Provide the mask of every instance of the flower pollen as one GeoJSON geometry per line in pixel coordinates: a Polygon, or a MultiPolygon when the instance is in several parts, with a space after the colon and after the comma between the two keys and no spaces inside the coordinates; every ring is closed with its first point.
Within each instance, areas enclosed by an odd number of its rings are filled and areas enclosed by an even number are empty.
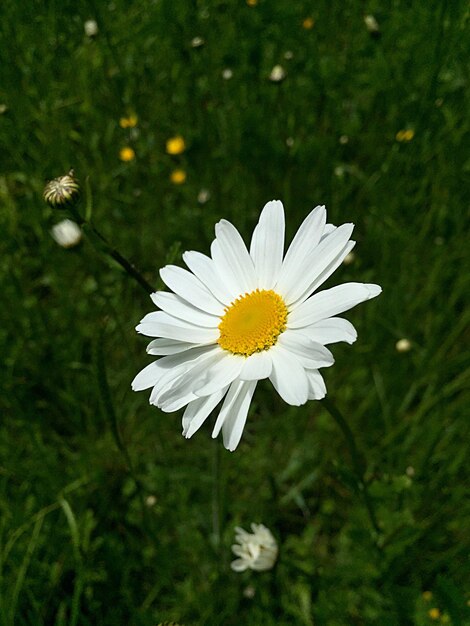
{"type": "Polygon", "coordinates": [[[267,350],[276,343],[278,336],[285,330],[288,312],[287,307],[282,298],[272,290],[257,290],[246,294],[238,298],[227,307],[219,325],[220,335],[217,341],[221,348],[235,354],[242,355],[247,357],[256,352],[267,350]]]}

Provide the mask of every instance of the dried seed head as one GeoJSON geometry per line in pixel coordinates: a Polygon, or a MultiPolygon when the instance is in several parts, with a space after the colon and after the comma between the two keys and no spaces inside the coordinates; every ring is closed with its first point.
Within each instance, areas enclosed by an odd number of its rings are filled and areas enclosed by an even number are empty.
{"type": "Polygon", "coordinates": [[[71,169],[68,174],[53,179],[46,184],[43,194],[44,200],[54,209],[58,208],[59,209],[70,207],[75,205],[80,197],[81,189],[77,178],[75,177],[73,168],[71,169]]]}

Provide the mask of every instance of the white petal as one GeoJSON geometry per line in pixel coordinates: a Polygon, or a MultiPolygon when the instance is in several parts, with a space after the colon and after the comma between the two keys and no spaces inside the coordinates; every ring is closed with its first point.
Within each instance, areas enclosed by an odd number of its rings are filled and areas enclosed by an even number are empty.
{"type": "Polygon", "coordinates": [[[306,370],[306,374],[308,379],[309,389],[309,393],[308,398],[313,399],[320,400],[326,396],[326,386],[322,377],[318,370],[306,370]]]}
{"type": "Polygon", "coordinates": [[[346,283],[315,294],[301,304],[293,311],[289,313],[288,320],[288,328],[301,328],[348,310],[360,303],[371,298],[375,297],[381,293],[381,289],[378,285],[358,283],[346,283]]]}
{"type": "Polygon", "coordinates": [[[172,398],[162,403],[158,403],[157,406],[163,411],[167,413],[174,412],[189,404],[189,403],[198,399],[199,398],[190,392],[185,392],[181,395],[176,395],[172,398]]]}
{"type": "Polygon", "coordinates": [[[220,324],[220,318],[214,315],[211,315],[191,305],[187,301],[175,294],[161,291],[151,294],[152,301],[162,310],[173,316],[199,326],[215,328],[220,324]]]}
{"type": "Polygon", "coordinates": [[[205,374],[210,368],[214,366],[218,367],[223,361],[225,357],[224,352],[217,346],[213,346],[204,353],[200,354],[196,359],[193,359],[185,369],[179,372],[179,375],[172,378],[168,378],[159,384],[159,393],[152,401],[165,411],[165,406],[173,403],[188,394],[193,394],[189,401],[195,400],[198,396],[195,394],[195,390],[200,384],[200,380],[204,378],[205,374]]]}
{"type": "Polygon", "coordinates": [[[216,421],[214,427],[212,434],[213,438],[217,437],[225,421],[232,412],[233,411],[237,413],[245,394],[245,391],[251,389],[253,382],[247,382],[236,380],[232,382],[229,388],[223,404],[216,421]]]}
{"type": "Polygon", "coordinates": [[[231,303],[233,299],[230,293],[227,289],[222,278],[218,274],[213,260],[209,257],[199,252],[193,251],[188,251],[183,254],[183,259],[187,266],[194,274],[211,292],[220,302],[227,306],[231,303]]]}
{"type": "Polygon", "coordinates": [[[249,381],[252,380],[259,380],[267,378],[270,376],[272,369],[272,360],[268,350],[263,350],[263,351],[255,353],[246,358],[239,376],[241,380],[249,381]]]}
{"type": "Polygon", "coordinates": [[[149,365],[137,375],[132,383],[132,389],[136,391],[142,390],[158,384],[162,377],[169,372],[173,372],[180,367],[186,367],[192,360],[197,358],[212,348],[203,347],[190,350],[187,354],[176,354],[164,357],[155,361],[149,365]]]}
{"type": "Polygon", "coordinates": [[[282,287],[276,286],[276,290],[283,296],[287,304],[290,305],[298,300],[309,287],[345,247],[353,230],[353,224],[343,224],[327,237],[315,248],[299,263],[292,267],[290,271],[286,277],[282,287]]]}
{"type": "Polygon", "coordinates": [[[295,302],[291,303],[290,307],[291,311],[304,301],[325,282],[334,271],[340,266],[344,259],[355,246],[356,242],[350,239],[346,244],[336,255],[330,263],[325,268],[304,291],[295,302]]]}
{"type": "Polygon", "coordinates": [[[309,326],[302,329],[302,333],[306,335],[315,342],[325,345],[340,342],[346,342],[350,344],[354,343],[357,338],[357,332],[353,325],[348,320],[337,317],[332,317],[317,322],[309,326]]]}
{"type": "Polygon", "coordinates": [[[323,232],[326,219],[326,211],[324,206],[317,206],[305,219],[298,230],[285,256],[282,267],[276,287],[282,293],[287,292],[291,284],[291,277],[298,274],[299,270],[305,271],[304,261],[317,245],[323,232]]]}
{"type": "Polygon", "coordinates": [[[251,381],[243,385],[238,396],[236,401],[232,406],[231,410],[227,418],[225,419],[222,427],[223,441],[225,448],[233,452],[239,444],[247,418],[248,412],[257,382],[251,381]]]}
{"type": "Polygon", "coordinates": [[[180,353],[188,350],[195,347],[195,344],[180,341],[172,339],[158,338],[151,341],[148,345],[146,350],[148,354],[155,355],[168,355],[180,353]]]}
{"type": "Polygon", "coordinates": [[[238,377],[244,362],[245,357],[226,353],[219,362],[206,369],[202,376],[198,379],[197,384],[194,388],[194,393],[200,397],[214,393],[230,383],[238,377]]]}
{"type": "Polygon", "coordinates": [[[218,272],[223,279],[230,276],[230,284],[236,288],[235,298],[241,294],[253,291],[257,286],[257,282],[253,262],[250,256],[241,236],[236,228],[229,222],[225,220],[221,220],[215,227],[217,245],[211,247],[213,258],[218,272]]]}
{"type": "Polygon", "coordinates": [[[175,293],[194,306],[208,313],[219,316],[223,314],[224,310],[223,306],[201,282],[196,276],[184,269],[173,265],[168,265],[160,270],[160,275],[165,284],[175,293]]]}
{"type": "Polygon", "coordinates": [[[284,242],[285,222],[283,204],[279,201],[271,201],[266,204],[260,216],[258,224],[255,228],[252,237],[250,251],[250,255],[253,260],[258,280],[257,285],[259,289],[272,289],[278,278],[282,263],[284,247],[284,242]]]}
{"type": "Polygon", "coordinates": [[[201,426],[220,401],[221,401],[228,388],[226,387],[211,395],[197,399],[188,404],[183,416],[183,434],[186,438],[190,438],[201,426]]]}
{"type": "Polygon", "coordinates": [[[160,374],[160,370],[158,366],[158,361],[154,361],[148,365],[142,370],[139,372],[132,382],[131,386],[134,391],[139,391],[147,389],[154,386],[160,374]]]}
{"type": "Polygon", "coordinates": [[[247,562],[243,559],[239,558],[240,559],[235,559],[231,564],[231,568],[236,572],[241,572],[246,571],[247,568],[248,570],[248,566],[247,562]]]}
{"type": "Polygon", "coordinates": [[[327,223],[324,228],[323,233],[321,237],[320,241],[322,240],[336,230],[337,227],[332,224],[327,223]]]}
{"type": "Polygon", "coordinates": [[[205,344],[215,342],[218,338],[221,332],[216,328],[205,328],[197,326],[173,317],[162,311],[149,313],[136,328],[137,332],[152,337],[159,337],[197,344],[205,344]]]}
{"type": "Polygon", "coordinates": [[[320,344],[314,342],[308,337],[301,332],[288,329],[278,337],[278,344],[294,355],[299,359],[303,367],[312,368],[328,367],[334,364],[334,358],[332,354],[327,348],[320,344]]]}
{"type": "Polygon", "coordinates": [[[150,403],[158,405],[159,398],[164,393],[177,385],[182,377],[197,364],[213,357],[220,348],[217,346],[203,346],[196,347],[183,353],[163,357],[157,361],[159,367],[161,372],[155,384],[150,397],[150,403]]]}
{"type": "Polygon", "coordinates": [[[276,344],[270,351],[273,363],[273,370],[270,377],[271,382],[284,401],[291,405],[299,406],[305,403],[308,397],[308,381],[304,369],[297,358],[278,344],[276,344]]]}

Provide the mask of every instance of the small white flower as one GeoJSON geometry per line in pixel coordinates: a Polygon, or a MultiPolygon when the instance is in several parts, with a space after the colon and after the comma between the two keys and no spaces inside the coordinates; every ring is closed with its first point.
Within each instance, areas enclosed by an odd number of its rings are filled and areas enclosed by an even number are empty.
{"type": "Polygon", "coordinates": [[[97,22],[94,20],[87,20],[84,24],[84,29],[85,33],[88,37],[92,38],[98,35],[99,30],[97,22]]]}
{"type": "Polygon", "coordinates": [[[205,42],[203,38],[199,36],[195,36],[191,41],[191,46],[194,48],[202,47],[203,46],[205,42]]]}
{"type": "Polygon", "coordinates": [[[155,338],[147,348],[149,354],[163,357],[146,366],[131,383],[135,391],[151,389],[150,402],[167,413],[186,407],[183,417],[183,435],[188,438],[198,430],[218,404],[223,401],[211,436],[216,437],[222,431],[225,448],[232,451],[237,447],[242,435],[257,381],[268,378],[284,401],[297,407],[312,399],[322,399],[326,394],[326,386],[318,369],[333,365],[334,357],[326,345],[342,341],[353,344],[358,335],[350,322],[337,316],[356,305],[379,295],[382,289],[376,284],[348,283],[322,291],[317,290],[342,263],[356,243],[350,240],[354,224],[344,224],[338,227],[327,223],[325,206],[317,206],[305,219],[284,255],[285,215],[281,201],[271,201],[263,208],[248,250],[238,230],[228,220],[221,220],[216,226],[210,257],[196,251],[184,252],[183,259],[190,271],[171,265],[160,270],[161,278],[173,293],[160,291],[150,295],[159,310],[145,316],[137,327],[139,333],[155,338]]]}
{"type": "Polygon", "coordinates": [[[364,16],[364,22],[369,33],[373,34],[377,34],[380,32],[380,28],[378,23],[376,19],[373,15],[369,14],[364,16]]]}
{"type": "Polygon", "coordinates": [[[396,350],[401,353],[410,351],[412,346],[411,342],[406,338],[403,338],[396,342],[396,350]]]}
{"type": "Polygon", "coordinates": [[[269,80],[273,82],[280,82],[285,79],[286,75],[286,72],[284,68],[280,65],[275,65],[272,69],[269,76],[269,80]]]}
{"type": "Polygon", "coordinates": [[[292,137],[287,137],[286,140],[286,145],[289,147],[293,147],[295,142],[294,138],[292,137]]]}
{"type": "Polygon", "coordinates": [[[222,72],[222,76],[224,80],[230,80],[233,76],[233,71],[229,68],[225,68],[222,72]]]}
{"type": "Polygon", "coordinates": [[[349,137],[346,135],[341,135],[339,139],[339,143],[342,145],[346,145],[349,141],[349,137]]]}
{"type": "Polygon", "coordinates": [[[243,596],[248,599],[252,599],[255,597],[256,593],[256,589],[252,585],[248,585],[243,591],[243,596]]]}
{"type": "Polygon", "coordinates": [[[252,534],[239,527],[235,527],[235,539],[236,543],[232,546],[232,551],[238,558],[231,563],[231,568],[237,572],[241,572],[250,569],[257,571],[264,571],[272,569],[277,559],[278,553],[278,548],[277,543],[270,530],[262,524],[251,523],[252,534]]]}
{"type": "Polygon", "coordinates": [[[204,188],[202,188],[199,192],[197,198],[198,203],[200,204],[204,204],[209,200],[211,195],[209,190],[204,188]]]}
{"type": "Polygon", "coordinates": [[[57,244],[65,248],[72,248],[80,243],[82,236],[82,232],[79,226],[74,221],[67,219],[65,219],[52,227],[51,234],[57,244]]]}
{"type": "Polygon", "coordinates": [[[351,265],[355,260],[355,253],[351,251],[346,256],[343,261],[343,264],[347,266],[347,265],[351,265]]]}

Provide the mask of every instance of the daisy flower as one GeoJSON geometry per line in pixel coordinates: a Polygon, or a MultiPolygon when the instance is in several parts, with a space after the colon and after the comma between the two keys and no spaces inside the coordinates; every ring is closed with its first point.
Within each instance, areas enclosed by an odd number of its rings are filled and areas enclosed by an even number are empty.
{"type": "Polygon", "coordinates": [[[354,224],[344,224],[338,227],[326,223],[325,206],[318,206],[305,219],[284,256],[285,209],[279,200],[266,203],[253,233],[249,251],[238,231],[230,222],[223,220],[216,224],[210,257],[195,251],[184,252],[183,259],[189,270],[169,265],[160,270],[160,276],[172,293],[160,291],[150,295],[159,310],[147,314],[135,330],[154,339],[146,349],[149,354],[162,357],[145,367],[131,383],[135,392],[151,388],[150,403],[168,413],[186,407],[183,417],[183,435],[188,438],[196,432],[219,403],[223,400],[213,431],[214,438],[222,431],[224,445],[229,450],[234,451],[241,438],[257,381],[268,378],[282,399],[289,404],[298,406],[310,399],[322,399],[326,394],[326,388],[319,369],[333,365],[335,359],[326,345],[343,341],[352,344],[358,335],[350,322],[337,316],[358,304],[379,295],[381,288],[375,284],[347,283],[317,293],[319,288],[335,270],[356,244],[350,240],[354,224]]]}
{"type": "Polygon", "coordinates": [[[256,571],[266,571],[273,568],[278,556],[278,548],[277,543],[270,530],[262,524],[251,523],[252,534],[239,527],[235,527],[235,539],[236,543],[232,546],[232,551],[238,558],[231,562],[231,568],[237,572],[242,572],[248,569],[256,571]]]}

